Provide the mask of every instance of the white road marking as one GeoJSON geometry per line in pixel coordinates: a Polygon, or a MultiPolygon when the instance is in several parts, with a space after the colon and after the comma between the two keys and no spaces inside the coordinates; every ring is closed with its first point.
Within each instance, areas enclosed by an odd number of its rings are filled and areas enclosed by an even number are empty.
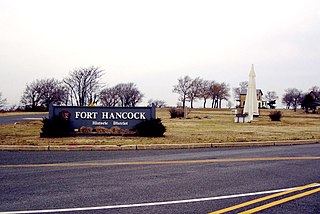
{"type": "MultiPolygon", "coordinates": [[[[235,198],[239,197],[243,197],[259,195],[275,193],[286,191],[294,189],[299,187],[292,187],[294,188],[290,188],[274,190],[265,191],[249,193],[220,196],[203,198],[193,199],[179,200],[173,201],[153,202],[147,203],[133,204],[115,205],[101,206],[93,207],[71,208],[58,209],[38,210],[16,211],[0,212],[0,214],[21,214],[42,213],[65,212],[86,211],[96,210],[113,209],[127,208],[140,207],[155,206],[164,205],[168,205],[186,203],[201,202],[206,201],[217,200],[235,198]]],[[[316,184],[318,185],[312,186],[315,187],[320,186],[320,184],[316,184]]]]}

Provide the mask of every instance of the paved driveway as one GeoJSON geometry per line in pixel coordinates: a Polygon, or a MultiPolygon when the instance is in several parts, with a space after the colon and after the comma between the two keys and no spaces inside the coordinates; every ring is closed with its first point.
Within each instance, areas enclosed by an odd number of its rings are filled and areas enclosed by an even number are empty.
{"type": "Polygon", "coordinates": [[[48,117],[48,113],[39,114],[35,114],[31,113],[29,114],[19,115],[1,116],[0,117],[0,124],[12,124],[14,123],[23,121],[28,120],[41,120],[46,117],[48,117]]]}

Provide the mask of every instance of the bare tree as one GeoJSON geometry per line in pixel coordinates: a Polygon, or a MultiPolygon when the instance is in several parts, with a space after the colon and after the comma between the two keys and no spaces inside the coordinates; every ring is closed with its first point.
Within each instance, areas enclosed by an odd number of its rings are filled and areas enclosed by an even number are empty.
{"type": "Polygon", "coordinates": [[[200,91],[200,95],[199,98],[202,98],[204,102],[203,103],[203,108],[206,108],[206,103],[208,98],[209,99],[211,95],[210,90],[212,84],[214,84],[214,81],[204,80],[203,79],[200,91]]]}
{"type": "Polygon", "coordinates": [[[191,108],[193,108],[193,102],[197,99],[204,99],[203,107],[205,108],[206,106],[207,99],[212,98],[212,108],[221,108],[221,104],[222,100],[226,100],[230,96],[229,93],[230,89],[228,84],[224,83],[218,83],[214,81],[204,80],[199,77],[192,79],[188,76],[178,79],[178,84],[174,86],[173,92],[180,94],[180,101],[182,101],[182,107],[185,108],[185,102],[189,100],[191,104],[191,108]]]}
{"type": "Polygon", "coordinates": [[[243,81],[239,83],[240,89],[241,90],[246,90],[248,87],[248,81],[243,81]]]}
{"type": "Polygon", "coordinates": [[[210,87],[210,94],[212,101],[212,103],[211,107],[214,108],[218,108],[218,98],[220,91],[220,84],[216,82],[212,82],[211,86],[210,87]]]}
{"type": "Polygon", "coordinates": [[[29,84],[27,84],[26,88],[23,93],[21,100],[21,103],[28,109],[36,110],[37,108],[41,107],[41,97],[42,95],[41,84],[40,80],[36,80],[29,84]]]}
{"type": "Polygon", "coordinates": [[[114,107],[118,105],[119,105],[120,101],[120,91],[116,90],[118,89],[114,87],[110,88],[106,88],[101,91],[100,96],[100,102],[101,102],[103,106],[110,107],[114,107]]]}
{"type": "Polygon", "coordinates": [[[1,108],[6,104],[7,100],[3,98],[2,99],[2,94],[0,91],[0,108],[1,108]]]}
{"type": "Polygon", "coordinates": [[[210,96],[212,100],[211,108],[216,108],[217,104],[217,99],[218,87],[218,83],[216,82],[212,82],[211,86],[210,87],[210,96]]]}
{"type": "Polygon", "coordinates": [[[45,79],[40,81],[41,83],[40,82],[42,89],[42,106],[43,104],[47,110],[52,102],[54,104],[60,105],[66,101],[67,99],[67,91],[65,87],[62,82],[53,78],[49,79],[45,79]]]}
{"type": "Polygon", "coordinates": [[[275,91],[267,91],[266,95],[265,96],[265,97],[268,102],[268,104],[272,110],[273,109],[275,108],[276,101],[278,98],[278,97],[275,91]]]}
{"type": "Polygon", "coordinates": [[[111,88],[103,89],[100,94],[100,100],[102,104],[102,105],[112,107],[118,106],[125,107],[134,107],[139,103],[142,101],[143,95],[138,89],[134,83],[121,83],[111,88]]]}
{"type": "Polygon", "coordinates": [[[193,108],[193,104],[196,99],[199,98],[200,98],[201,94],[202,82],[204,81],[199,77],[196,78],[191,80],[191,84],[189,89],[187,93],[187,97],[190,102],[190,107],[193,108]]]}
{"type": "Polygon", "coordinates": [[[233,93],[235,100],[240,100],[240,93],[243,91],[247,90],[248,86],[248,81],[243,81],[239,83],[239,87],[237,87],[233,88],[233,93]]]}
{"type": "Polygon", "coordinates": [[[103,85],[101,82],[101,78],[103,75],[103,71],[98,67],[90,66],[92,67],[75,69],[69,73],[69,77],[65,78],[64,82],[67,87],[69,91],[69,96],[72,106],[74,101],[77,106],[85,106],[91,103],[97,103],[100,95],[100,91],[103,85]]]}
{"type": "Polygon", "coordinates": [[[56,104],[60,104],[64,102],[67,98],[66,97],[66,91],[61,81],[59,81],[52,78],[50,79],[46,79],[36,80],[27,85],[25,89],[21,99],[21,103],[25,105],[26,109],[37,110],[48,110],[50,103],[56,104]]]}
{"type": "Polygon", "coordinates": [[[151,104],[155,105],[156,108],[162,108],[166,106],[166,102],[162,100],[155,100],[151,99],[148,101],[148,105],[151,106],[153,105],[151,104]]]}
{"type": "Polygon", "coordinates": [[[267,91],[266,95],[265,96],[266,100],[269,101],[275,100],[279,98],[278,97],[275,91],[267,91]]]}
{"type": "Polygon", "coordinates": [[[173,91],[174,93],[178,93],[180,95],[180,99],[182,102],[182,107],[185,108],[185,106],[187,99],[188,94],[190,90],[192,84],[192,80],[189,76],[185,76],[178,79],[178,84],[176,85],[174,85],[173,91]]]}
{"type": "Polygon", "coordinates": [[[120,97],[121,103],[123,107],[135,107],[136,105],[137,104],[142,101],[143,95],[138,89],[136,85],[133,83],[121,83],[123,84],[118,84],[118,86],[121,90],[120,91],[120,97]]]}
{"type": "Polygon", "coordinates": [[[217,98],[219,102],[219,108],[221,108],[222,99],[223,100],[228,100],[228,98],[230,95],[229,93],[230,89],[229,85],[227,83],[223,82],[219,84],[219,90],[217,96],[217,98]]]}
{"type": "Polygon", "coordinates": [[[223,82],[223,83],[212,82],[212,84],[210,88],[210,92],[212,101],[212,108],[221,108],[222,99],[223,100],[228,100],[230,88],[229,89],[229,85],[223,82]]]}
{"type": "Polygon", "coordinates": [[[301,100],[303,96],[303,95],[302,91],[295,88],[289,88],[285,90],[285,94],[284,94],[282,99],[282,103],[286,104],[287,108],[293,107],[294,111],[296,111],[298,104],[299,104],[303,101],[301,100]]]}

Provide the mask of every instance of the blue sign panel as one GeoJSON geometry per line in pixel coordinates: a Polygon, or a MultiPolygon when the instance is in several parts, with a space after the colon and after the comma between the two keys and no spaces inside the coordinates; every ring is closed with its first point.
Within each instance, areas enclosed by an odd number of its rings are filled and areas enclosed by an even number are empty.
{"type": "Polygon", "coordinates": [[[56,116],[70,121],[70,129],[74,130],[83,127],[92,127],[90,128],[102,127],[107,128],[118,127],[122,129],[132,129],[136,125],[145,120],[156,119],[156,110],[155,106],[149,107],[107,107],[95,106],[91,107],[65,106],[57,106],[51,105],[49,109],[49,120],[56,116]]]}

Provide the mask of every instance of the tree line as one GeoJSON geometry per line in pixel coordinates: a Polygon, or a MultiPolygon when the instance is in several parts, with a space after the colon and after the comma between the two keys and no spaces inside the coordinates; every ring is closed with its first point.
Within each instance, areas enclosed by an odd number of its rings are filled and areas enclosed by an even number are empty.
{"type": "Polygon", "coordinates": [[[213,80],[205,80],[199,77],[193,79],[188,76],[185,76],[178,79],[178,84],[173,86],[173,92],[180,95],[179,99],[182,103],[182,107],[185,108],[186,102],[190,102],[190,107],[193,108],[194,106],[194,102],[199,99],[203,99],[203,108],[206,108],[206,104],[208,100],[212,99],[211,106],[213,108],[221,108],[221,104],[222,100],[228,100],[230,88],[228,84],[224,82],[220,83],[213,80]]]}
{"type": "Polygon", "coordinates": [[[50,104],[80,106],[84,106],[99,104],[109,107],[133,107],[142,101],[143,95],[134,83],[121,83],[113,87],[106,87],[102,80],[102,76],[104,75],[104,71],[98,67],[93,66],[86,68],[78,68],[71,71],[67,77],[60,81],[53,78],[36,80],[27,85],[24,91],[20,102],[25,106],[26,110],[48,110],[50,104]]]}
{"type": "MultiPolygon", "coordinates": [[[[87,68],[77,68],[70,71],[68,76],[60,80],[52,78],[36,80],[26,85],[21,98],[21,102],[25,110],[48,110],[50,104],[80,106],[86,106],[92,104],[97,104],[108,107],[134,107],[141,102],[144,96],[139,90],[135,84],[131,82],[127,83],[120,83],[112,87],[106,87],[106,84],[101,81],[105,71],[98,67],[91,66],[87,68]]],[[[188,101],[192,109],[195,102],[203,100],[203,108],[206,108],[207,103],[211,101],[211,108],[221,108],[221,104],[223,100],[228,101],[228,107],[232,107],[231,101],[229,101],[230,93],[230,86],[224,82],[219,82],[212,80],[206,80],[199,77],[193,78],[186,76],[178,78],[178,83],[173,86],[172,92],[178,94],[181,107],[185,108],[188,101]]],[[[299,105],[303,108],[310,100],[308,95],[311,90],[320,100],[320,87],[314,85],[308,92],[304,92],[296,88],[287,88],[280,101],[288,108],[296,110],[299,105]]],[[[264,96],[265,100],[270,104],[270,108],[274,107],[275,101],[279,98],[275,91],[267,91],[264,96]]],[[[248,86],[248,82],[244,81],[232,90],[235,100],[239,100],[241,91],[246,90],[248,86]]],[[[165,101],[152,99],[148,101],[149,105],[154,104],[158,107],[162,107],[166,106],[165,101]]],[[[3,97],[0,91],[0,110],[4,107],[7,100],[3,97]]]]}
{"type": "Polygon", "coordinates": [[[316,86],[312,86],[308,91],[309,92],[303,92],[302,90],[295,88],[291,88],[285,89],[285,92],[282,98],[282,103],[285,104],[287,109],[293,108],[291,109],[295,110],[295,112],[299,105],[303,108],[304,108],[311,102],[316,102],[314,101],[320,102],[320,87],[316,86]],[[312,92],[314,93],[316,97],[312,99],[309,98],[309,93],[312,92]]]}

